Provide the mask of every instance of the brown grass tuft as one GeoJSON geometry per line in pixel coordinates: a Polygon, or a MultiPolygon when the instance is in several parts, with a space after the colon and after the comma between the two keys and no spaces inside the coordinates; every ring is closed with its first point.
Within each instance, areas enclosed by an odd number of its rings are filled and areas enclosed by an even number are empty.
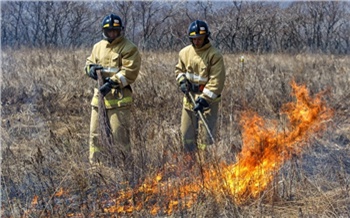
{"type": "MultiPolygon", "coordinates": [[[[107,168],[94,173],[88,170],[88,143],[90,112],[90,104],[94,82],[83,73],[84,62],[90,50],[38,50],[23,49],[2,51],[1,125],[2,217],[39,217],[110,216],[104,208],[109,207],[116,194],[124,188],[120,170],[107,168]],[[37,204],[32,202],[36,198],[37,204]]],[[[224,54],[227,78],[220,113],[216,148],[219,159],[228,163],[234,163],[242,145],[241,130],[239,123],[240,115],[245,111],[251,110],[266,118],[275,120],[283,127],[285,120],[280,114],[282,105],[294,100],[291,96],[291,81],[295,80],[299,84],[305,84],[311,95],[327,90],[324,100],[334,111],[334,118],[327,123],[328,129],[321,135],[314,135],[312,144],[304,150],[302,155],[289,160],[276,175],[272,184],[258,199],[254,199],[245,205],[238,205],[227,195],[224,200],[218,201],[210,194],[200,198],[192,207],[174,211],[172,216],[225,217],[251,217],[264,216],[283,217],[310,216],[333,217],[346,217],[350,215],[349,181],[350,171],[349,151],[350,139],[350,60],[349,56],[319,55],[300,54],[296,55],[280,54],[263,55],[245,54],[244,69],[239,61],[242,54],[224,54]]],[[[135,97],[132,124],[133,155],[136,162],[136,169],[143,178],[154,175],[161,169],[165,169],[171,164],[181,164],[181,142],[179,133],[182,96],[175,83],[174,67],[177,60],[177,52],[168,53],[143,53],[140,76],[133,86],[135,97]]],[[[145,208],[132,213],[137,217],[151,217],[150,211],[145,208]]]]}

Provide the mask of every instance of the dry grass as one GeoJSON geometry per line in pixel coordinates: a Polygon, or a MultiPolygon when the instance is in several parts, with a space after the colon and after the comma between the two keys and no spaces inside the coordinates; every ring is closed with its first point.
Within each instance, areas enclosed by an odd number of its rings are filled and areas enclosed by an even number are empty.
{"type": "MultiPolygon", "coordinates": [[[[111,217],[103,209],[120,187],[120,169],[105,169],[97,173],[88,170],[88,144],[90,109],[93,81],[83,74],[83,67],[90,50],[69,51],[61,50],[33,50],[23,49],[14,51],[8,50],[2,51],[1,128],[2,176],[1,187],[2,217],[65,217],[70,216],[83,217],[100,216],[111,217]]],[[[328,217],[350,217],[350,192],[349,188],[350,164],[350,112],[350,60],[349,56],[313,55],[300,54],[295,56],[283,54],[260,55],[246,54],[244,69],[239,61],[240,54],[224,54],[227,73],[227,79],[223,97],[216,145],[220,159],[232,164],[242,146],[239,119],[241,112],[252,110],[267,119],[275,119],[283,125],[283,119],[279,114],[282,104],[292,101],[290,82],[294,79],[298,83],[305,84],[312,95],[326,90],[324,99],[335,112],[333,119],[327,123],[328,128],[323,134],[315,135],[311,144],[305,148],[303,155],[285,163],[282,169],[276,175],[273,183],[258,199],[254,199],[243,205],[237,205],[228,197],[221,202],[209,194],[202,197],[190,208],[174,211],[171,217],[328,217]]],[[[177,53],[143,53],[142,69],[139,77],[133,86],[135,97],[132,125],[132,141],[134,145],[133,155],[136,160],[137,171],[144,177],[157,173],[159,169],[166,168],[170,163],[181,164],[181,158],[174,159],[182,154],[179,131],[181,106],[181,95],[175,83],[174,67],[177,60],[177,53]]],[[[136,217],[147,217],[151,214],[146,208],[132,213],[136,217]]],[[[160,212],[158,216],[166,216],[160,212]]]]}

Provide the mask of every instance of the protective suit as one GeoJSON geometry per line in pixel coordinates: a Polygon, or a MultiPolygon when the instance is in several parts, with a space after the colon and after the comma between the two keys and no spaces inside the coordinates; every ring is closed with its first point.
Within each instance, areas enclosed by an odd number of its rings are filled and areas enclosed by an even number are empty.
{"type": "MultiPolygon", "coordinates": [[[[133,101],[131,85],[136,79],[140,70],[141,60],[141,56],[136,46],[130,41],[122,35],[110,42],[108,40],[104,39],[94,45],[91,55],[87,59],[85,67],[85,73],[88,74],[92,65],[99,65],[103,67],[102,76],[104,80],[108,77],[118,85],[118,88],[112,88],[110,92],[104,96],[104,102],[107,110],[107,114],[112,132],[114,142],[122,145],[125,153],[131,152],[129,126],[130,128],[130,111],[133,101]]],[[[90,130],[90,139],[89,141],[90,151],[89,159],[92,164],[98,155],[100,148],[98,145],[98,130],[99,126],[98,113],[98,105],[99,87],[94,88],[94,94],[91,103],[92,108],[90,130]]]]}
{"type": "MultiPolygon", "coordinates": [[[[175,70],[177,82],[180,85],[184,80],[188,81],[190,91],[193,95],[195,99],[204,99],[208,106],[203,112],[204,117],[212,134],[215,136],[217,116],[218,118],[219,103],[221,100],[221,93],[224,87],[225,77],[225,68],[223,58],[219,50],[212,46],[206,37],[204,44],[201,48],[196,48],[193,44],[187,46],[180,51],[177,65],[175,70]]],[[[181,131],[184,147],[186,152],[190,152],[194,151],[198,148],[204,150],[208,144],[212,144],[210,136],[193,110],[195,106],[185,94],[183,99],[183,104],[181,120],[181,131]]],[[[194,21],[189,28],[189,36],[199,36],[203,35],[207,37],[209,36],[208,32],[209,32],[205,22],[201,21],[194,21]]]]}

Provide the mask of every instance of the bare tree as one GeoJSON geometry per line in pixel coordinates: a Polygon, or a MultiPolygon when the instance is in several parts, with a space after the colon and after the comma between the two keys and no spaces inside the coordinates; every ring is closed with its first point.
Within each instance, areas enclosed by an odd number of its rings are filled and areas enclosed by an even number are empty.
{"type": "Polygon", "coordinates": [[[2,45],[7,45],[12,46],[19,47],[23,41],[28,41],[29,36],[28,35],[28,27],[26,24],[25,12],[28,10],[27,3],[25,2],[5,2],[1,4],[1,39],[2,45]]]}
{"type": "Polygon", "coordinates": [[[89,6],[83,2],[66,2],[67,6],[65,7],[68,13],[67,16],[67,20],[64,33],[66,36],[62,38],[67,38],[66,42],[67,46],[72,47],[78,47],[89,42],[93,42],[99,40],[101,36],[100,15],[89,10],[89,6]],[[91,36],[86,38],[86,35],[91,36]]]}
{"type": "Polygon", "coordinates": [[[141,27],[141,38],[139,44],[142,49],[152,48],[152,40],[151,42],[152,37],[157,38],[156,36],[161,29],[163,24],[171,17],[175,14],[172,10],[173,9],[172,5],[167,4],[162,2],[155,2],[149,1],[151,2],[139,2],[135,3],[135,9],[133,12],[133,16],[138,17],[140,22],[134,24],[139,24],[141,27]]]}
{"type": "Polygon", "coordinates": [[[240,1],[224,2],[202,1],[182,1],[178,2],[144,1],[84,2],[38,1],[34,2],[16,1],[1,2],[1,42],[3,47],[9,46],[14,47],[26,46],[31,47],[45,47],[49,46],[62,47],[76,47],[85,46],[89,47],[101,38],[101,21],[106,14],[115,13],[122,17],[126,30],[126,35],[143,50],[177,50],[188,43],[186,33],[189,23],[197,19],[206,21],[210,28],[214,44],[224,51],[231,52],[243,51],[260,52],[298,52],[302,51],[339,53],[346,54],[350,53],[349,30],[350,3],[341,1],[313,2],[292,2],[287,4],[279,2],[252,2],[240,1]]]}

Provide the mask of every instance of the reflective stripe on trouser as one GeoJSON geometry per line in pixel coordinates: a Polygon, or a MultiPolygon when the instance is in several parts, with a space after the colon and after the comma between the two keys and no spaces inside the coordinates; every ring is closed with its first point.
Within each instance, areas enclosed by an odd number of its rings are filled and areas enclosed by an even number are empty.
{"type": "MultiPolygon", "coordinates": [[[[196,116],[195,112],[187,109],[186,110],[185,105],[182,110],[181,123],[181,129],[182,139],[185,147],[185,151],[188,152],[194,151],[196,148],[204,150],[206,146],[212,144],[210,137],[206,129],[200,120],[200,118],[196,116]],[[198,136],[198,144],[197,141],[197,134],[198,136]]],[[[218,115],[218,110],[219,106],[218,102],[213,104],[211,104],[209,110],[205,111],[203,115],[212,134],[215,135],[216,123],[218,115]]]]}
{"type": "MultiPolygon", "coordinates": [[[[127,155],[131,151],[130,142],[130,133],[129,129],[130,125],[130,106],[125,108],[119,108],[107,109],[107,115],[110,122],[111,129],[115,145],[120,144],[123,146],[118,150],[122,149],[127,155]]],[[[92,107],[90,127],[89,151],[89,159],[91,163],[94,158],[101,149],[99,146],[99,142],[98,138],[99,132],[98,107],[92,107]]],[[[117,151],[117,147],[115,151],[106,151],[112,154],[117,151]]]]}
{"type": "MultiPolygon", "coordinates": [[[[125,97],[122,99],[104,99],[104,102],[107,109],[109,109],[117,107],[123,107],[127,106],[131,104],[133,99],[132,98],[131,96],[127,96],[129,97],[125,97]]],[[[98,105],[98,97],[94,97],[92,100],[91,104],[94,105],[98,105]]]]}

